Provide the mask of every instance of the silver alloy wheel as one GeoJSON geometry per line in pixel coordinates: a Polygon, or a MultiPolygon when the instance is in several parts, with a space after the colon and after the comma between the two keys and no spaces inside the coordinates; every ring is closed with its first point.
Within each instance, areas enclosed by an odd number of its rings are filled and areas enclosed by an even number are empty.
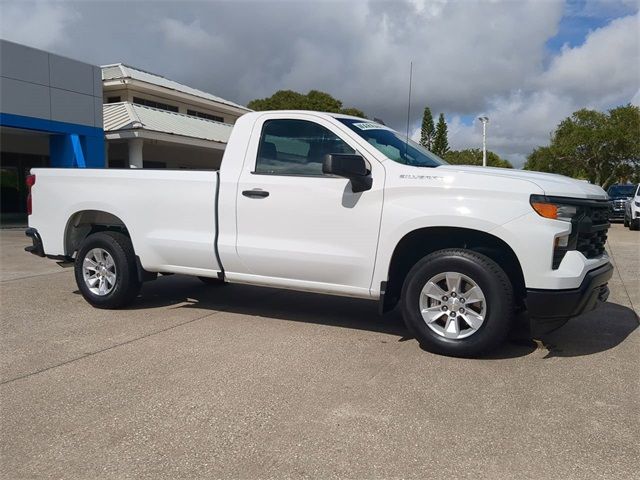
{"type": "Polygon", "coordinates": [[[91,292],[96,295],[104,296],[110,293],[113,289],[116,283],[116,267],[113,258],[109,252],[101,248],[94,248],[85,255],[83,262],[83,276],[85,283],[91,292]]]}
{"type": "Polygon", "coordinates": [[[421,292],[419,304],[422,316],[428,327],[442,337],[453,339],[461,339],[471,336],[479,330],[485,320],[487,307],[484,294],[475,281],[463,274],[456,272],[444,272],[434,276],[427,281],[421,292]]]}

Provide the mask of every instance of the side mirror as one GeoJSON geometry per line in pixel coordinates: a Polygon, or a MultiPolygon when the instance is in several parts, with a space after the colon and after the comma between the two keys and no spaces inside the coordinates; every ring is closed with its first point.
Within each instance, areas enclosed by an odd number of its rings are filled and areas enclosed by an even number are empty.
{"type": "Polygon", "coordinates": [[[323,173],[330,174],[350,179],[352,186],[352,191],[356,193],[371,189],[372,185],[372,179],[365,160],[362,156],[354,154],[328,154],[324,156],[323,167],[323,173]]]}

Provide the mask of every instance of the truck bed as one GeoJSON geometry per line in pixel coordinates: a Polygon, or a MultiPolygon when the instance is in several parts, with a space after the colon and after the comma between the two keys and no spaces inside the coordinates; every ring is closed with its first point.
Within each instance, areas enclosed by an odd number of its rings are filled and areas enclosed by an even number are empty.
{"type": "Polygon", "coordinates": [[[37,181],[32,188],[33,212],[29,219],[30,225],[36,225],[42,239],[45,255],[71,256],[73,252],[73,232],[81,230],[86,219],[99,212],[107,212],[108,223],[126,225],[135,250],[142,262],[142,266],[149,271],[182,273],[211,276],[221,269],[215,254],[216,220],[216,193],[218,186],[218,171],[126,169],[47,169],[32,169],[37,181]]]}

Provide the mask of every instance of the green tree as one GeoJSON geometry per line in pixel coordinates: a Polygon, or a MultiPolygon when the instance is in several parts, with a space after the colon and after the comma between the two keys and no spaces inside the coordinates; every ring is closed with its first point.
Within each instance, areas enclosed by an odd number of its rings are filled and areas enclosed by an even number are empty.
{"type": "Polygon", "coordinates": [[[440,156],[444,156],[449,150],[447,125],[443,114],[440,113],[438,121],[436,127],[432,148],[432,152],[440,156]]]}
{"type": "MultiPolygon", "coordinates": [[[[482,166],[482,149],[467,149],[465,150],[452,150],[445,153],[443,157],[448,163],[456,165],[471,165],[482,166]]],[[[487,151],[487,165],[492,167],[513,168],[512,164],[495,153],[491,151],[487,151]]]]}
{"type": "Polygon", "coordinates": [[[433,118],[431,111],[429,107],[425,107],[423,115],[421,130],[420,144],[429,150],[433,149],[433,144],[435,133],[435,128],[433,118]]]}
{"type": "Polygon", "coordinates": [[[557,173],[564,175],[578,177],[582,178],[582,176],[575,171],[570,163],[560,159],[556,151],[550,146],[536,148],[527,158],[524,168],[526,170],[533,170],[543,172],[557,173]]]}
{"type": "Polygon", "coordinates": [[[340,100],[336,99],[327,93],[316,90],[311,90],[306,94],[307,105],[307,109],[317,111],[336,112],[340,112],[342,108],[342,103],[340,100]]]}
{"type": "Polygon", "coordinates": [[[627,105],[614,108],[605,113],[586,109],[578,110],[559,124],[553,135],[549,146],[536,149],[528,158],[525,169],[559,173],[585,179],[606,188],[617,181],[634,180],[640,177],[640,107],[627,105]]]}
{"type": "Polygon", "coordinates": [[[248,108],[258,111],[271,110],[302,109],[306,110],[308,105],[306,95],[290,90],[279,90],[270,97],[262,99],[257,99],[250,101],[247,105],[248,108]]]}
{"type": "Polygon", "coordinates": [[[348,114],[365,118],[365,114],[360,110],[352,107],[344,108],[341,101],[333,97],[328,93],[316,90],[311,90],[307,94],[303,94],[290,90],[279,90],[271,96],[263,99],[254,99],[247,104],[248,108],[258,111],[271,110],[309,110],[348,114]]]}
{"type": "Polygon", "coordinates": [[[354,116],[362,118],[367,118],[364,113],[363,111],[353,107],[350,107],[346,108],[342,108],[340,111],[342,114],[354,116]]]}

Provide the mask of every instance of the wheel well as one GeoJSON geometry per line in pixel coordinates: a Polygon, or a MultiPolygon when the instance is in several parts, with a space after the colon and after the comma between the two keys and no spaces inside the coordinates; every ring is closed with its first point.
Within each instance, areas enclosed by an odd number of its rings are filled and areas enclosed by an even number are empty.
{"type": "Polygon", "coordinates": [[[384,294],[383,312],[391,310],[399,301],[404,281],[411,268],[423,257],[436,251],[447,248],[463,248],[475,251],[483,254],[495,261],[505,272],[512,283],[516,300],[520,305],[526,294],[526,290],[521,266],[513,250],[502,240],[488,233],[470,229],[453,227],[432,227],[412,231],[403,237],[394,250],[389,268],[388,278],[384,294]]]}
{"type": "Polygon", "coordinates": [[[85,210],[76,213],[70,217],[65,230],[65,252],[67,256],[72,257],[79,248],[81,244],[88,235],[102,231],[117,231],[129,236],[129,234],[123,221],[115,215],[107,212],[95,210],[85,210]]]}

